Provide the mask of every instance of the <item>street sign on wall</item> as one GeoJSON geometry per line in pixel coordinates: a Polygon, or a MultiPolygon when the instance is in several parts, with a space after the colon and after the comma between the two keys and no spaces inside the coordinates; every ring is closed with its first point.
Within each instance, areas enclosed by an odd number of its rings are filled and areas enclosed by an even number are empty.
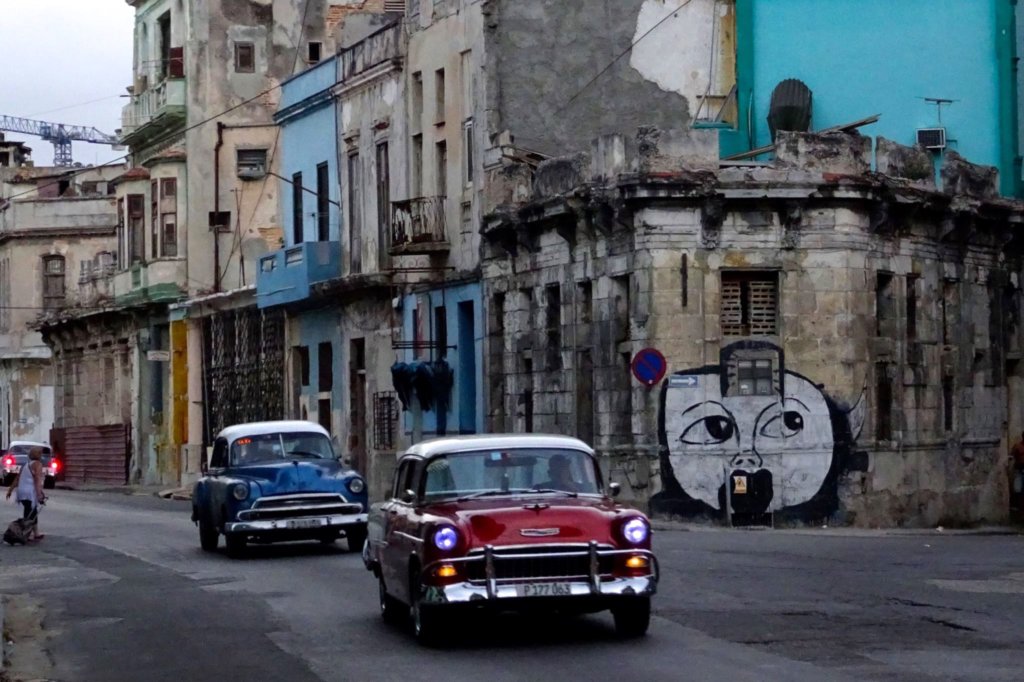
{"type": "Polygon", "coordinates": [[[631,364],[631,369],[635,378],[648,387],[653,386],[663,379],[667,370],[667,363],[665,357],[658,350],[651,348],[645,348],[635,355],[631,364]]]}

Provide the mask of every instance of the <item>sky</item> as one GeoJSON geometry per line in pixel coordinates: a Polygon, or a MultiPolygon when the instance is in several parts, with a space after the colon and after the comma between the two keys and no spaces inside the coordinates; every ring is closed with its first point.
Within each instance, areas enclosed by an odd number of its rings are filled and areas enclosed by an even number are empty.
{"type": "MultiPolygon", "coordinates": [[[[120,127],[120,111],[126,103],[126,87],[132,82],[132,39],[134,10],[123,0],[0,0],[0,114],[66,124],[91,126],[111,135],[120,127]]],[[[73,160],[86,164],[99,164],[124,156],[124,151],[114,151],[108,146],[75,141],[73,149],[73,160]]],[[[32,158],[37,166],[51,165],[53,156],[53,145],[36,137],[5,132],[7,140],[25,140],[33,150],[32,158]]]]}

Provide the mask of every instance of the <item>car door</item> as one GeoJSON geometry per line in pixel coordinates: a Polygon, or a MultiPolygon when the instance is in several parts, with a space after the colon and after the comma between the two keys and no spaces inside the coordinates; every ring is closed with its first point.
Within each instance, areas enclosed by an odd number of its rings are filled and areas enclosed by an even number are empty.
{"type": "Polygon", "coordinates": [[[389,592],[402,599],[407,598],[408,588],[408,562],[412,544],[407,533],[408,518],[413,506],[404,498],[405,492],[414,485],[415,459],[407,459],[402,461],[396,476],[392,499],[384,510],[385,539],[384,554],[382,564],[388,567],[385,577],[389,592]]]}
{"type": "Polygon", "coordinates": [[[226,488],[221,477],[227,466],[228,460],[228,444],[226,438],[217,438],[214,443],[213,451],[210,460],[206,485],[207,512],[215,527],[222,528],[225,521],[222,511],[226,506],[226,488]]]}

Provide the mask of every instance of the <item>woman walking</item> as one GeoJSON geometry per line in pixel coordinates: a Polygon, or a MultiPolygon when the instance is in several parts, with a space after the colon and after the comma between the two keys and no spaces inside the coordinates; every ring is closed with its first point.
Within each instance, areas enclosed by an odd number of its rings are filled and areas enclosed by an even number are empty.
{"type": "Polygon", "coordinates": [[[8,500],[16,490],[17,494],[16,500],[23,505],[23,519],[35,518],[36,522],[33,532],[33,539],[38,540],[45,536],[39,532],[38,523],[38,516],[39,506],[45,502],[44,485],[45,476],[42,465],[42,448],[35,447],[30,450],[27,462],[21,469],[9,488],[6,495],[8,500]]]}

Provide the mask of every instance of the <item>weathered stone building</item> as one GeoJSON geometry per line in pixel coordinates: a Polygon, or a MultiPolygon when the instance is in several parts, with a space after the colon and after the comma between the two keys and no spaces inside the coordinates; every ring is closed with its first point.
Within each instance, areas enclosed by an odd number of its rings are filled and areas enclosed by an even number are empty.
{"type": "Polygon", "coordinates": [[[48,442],[62,398],[54,389],[59,386],[50,349],[35,327],[38,318],[54,315],[69,307],[90,308],[106,296],[115,252],[116,204],[107,186],[124,168],[106,167],[77,170],[29,167],[24,153],[12,157],[19,165],[0,168],[0,196],[10,196],[10,201],[0,199],[0,436],[5,444],[16,438],[48,442]]]}
{"type": "Polygon", "coordinates": [[[975,167],[951,154],[942,169],[942,191],[934,187],[930,154],[879,140],[876,172],[871,172],[872,140],[856,135],[783,134],[772,164],[720,162],[711,131],[676,133],[646,127],[633,141],[614,135],[598,139],[591,154],[548,160],[536,168],[509,166],[499,172],[490,197],[483,276],[489,311],[487,369],[493,430],[573,432],[594,442],[633,499],[664,515],[725,517],[737,522],[831,522],[864,525],[967,523],[1004,520],[1008,510],[1004,462],[1008,435],[1021,430],[1019,297],[1021,204],[997,197],[995,169],[975,167]],[[642,385],[630,373],[632,359],[645,347],[659,350],[670,375],[658,385],[642,385]]]}

